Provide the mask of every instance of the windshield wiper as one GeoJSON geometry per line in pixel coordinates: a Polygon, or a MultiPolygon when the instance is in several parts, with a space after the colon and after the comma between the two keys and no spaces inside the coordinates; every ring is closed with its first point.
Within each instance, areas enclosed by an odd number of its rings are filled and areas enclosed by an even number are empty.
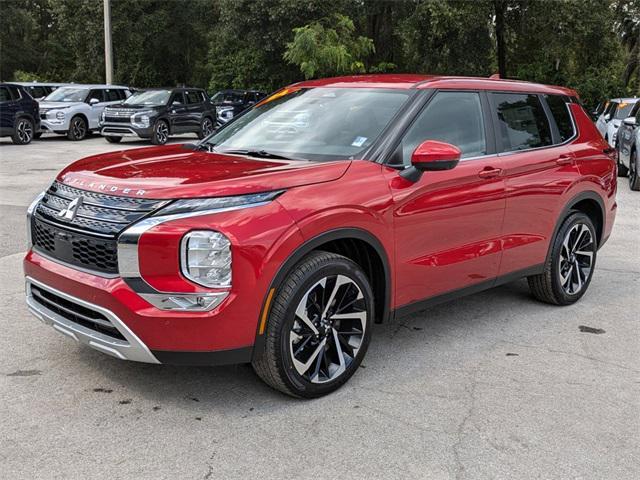
{"type": "Polygon", "coordinates": [[[292,160],[291,158],[282,155],[269,152],[265,150],[259,150],[240,149],[236,150],[223,150],[217,151],[217,153],[226,154],[233,154],[244,155],[259,158],[277,159],[286,160],[292,160]]]}

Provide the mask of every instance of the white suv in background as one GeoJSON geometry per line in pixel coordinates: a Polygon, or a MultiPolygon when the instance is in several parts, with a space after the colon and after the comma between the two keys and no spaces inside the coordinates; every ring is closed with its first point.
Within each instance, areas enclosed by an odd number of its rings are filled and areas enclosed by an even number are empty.
{"type": "Polygon", "coordinates": [[[109,105],[120,103],[131,95],[130,90],[125,86],[102,85],[69,85],[55,90],[40,102],[41,133],[49,132],[67,135],[70,140],[82,140],[90,131],[99,129],[99,121],[104,108],[109,105]]]}
{"type": "Polygon", "coordinates": [[[616,147],[617,141],[617,133],[623,120],[628,116],[635,103],[638,101],[638,98],[617,98],[611,100],[605,110],[601,113],[596,122],[596,127],[611,147],[616,147]]]}

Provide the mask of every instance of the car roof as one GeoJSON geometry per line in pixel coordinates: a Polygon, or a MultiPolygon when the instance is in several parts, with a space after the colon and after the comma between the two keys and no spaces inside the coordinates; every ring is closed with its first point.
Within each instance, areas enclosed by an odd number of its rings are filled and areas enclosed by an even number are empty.
{"type": "Polygon", "coordinates": [[[324,87],[347,88],[374,88],[397,89],[429,89],[434,88],[453,89],[457,88],[499,91],[540,93],[578,96],[575,91],[565,87],[545,85],[536,83],[495,78],[409,74],[377,74],[375,75],[363,75],[338,77],[305,81],[293,85],[297,87],[324,87]]]}
{"type": "Polygon", "coordinates": [[[116,85],[96,84],[65,84],[62,86],[67,87],[76,87],[86,89],[94,88],[98,88],[111,89],[109,88],[118,89],[129,89],[129,87],[120,85],[116,85]]]}
{"type": "Polygon", "coordinates": [[[634,103],[638,101],[640,99],[636,98],[613,98],[615,99],[611,99],[610,102],[619,103],[634,103]]]}
{"type": "Polygon", "coordinates": [[[12,84],[26,87],[31,86],[70,86],[75,84],[64,83],[48,82],[47,82],[11,82],[12,84]]]}

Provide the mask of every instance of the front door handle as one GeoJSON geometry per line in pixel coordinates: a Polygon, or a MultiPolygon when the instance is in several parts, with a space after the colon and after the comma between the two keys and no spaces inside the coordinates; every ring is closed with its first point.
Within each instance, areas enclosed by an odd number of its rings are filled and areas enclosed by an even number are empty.
{"type": "Polygon", "coordinates": [[[500,168],[486,167],[478,173],[479,178],[487,179],[494,178],[500,176],[502,172],[502,169],[500,168]]]}
{"type": "Polygon", "coordinates": [[[557,158],[556,163],[558,165],[568,165],[573,163],[573,156],[568,154],[564,154],[562,155],[561,155],[557,158]]]}

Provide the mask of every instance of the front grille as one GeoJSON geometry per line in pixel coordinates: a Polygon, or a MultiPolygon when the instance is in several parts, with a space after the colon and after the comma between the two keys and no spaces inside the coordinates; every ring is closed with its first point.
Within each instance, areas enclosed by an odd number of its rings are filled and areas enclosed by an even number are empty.
{"type": "Polygon", "coordinates": [[[123,117],[112,116],[112,114],[108,114],[110,115],[105,115],[104,122],[107,123],[124,123],[129,124],[130,122],[130,118],[129,116],[123,117]]]}
{"type": "Polygon", "coordinates": [[[117,274],[117,237],[128,226],[148,215],[166,203],[162,201],[128,197],[122,197],[86,191],[55,182],[45,194],[35,210],[32,220],[32,237],[34,246],[45,254],[69,264],[107,274],[117,274]],[[77,198],[75,214],[69,218],[63,214],[77,198]]]}
{"type": "Polygon", "coordinates": [[[73,302],[42,288],[32,284],[30,287],[33,298],[36,302],[68,320],[94,331],[119,340],[127,340],[114,326],[107,317],[101,313],[73,302]]]}
{"type": "Polygon", "coordinates": [[[140,110],[132,109],[108,109],[108,108],[104,110],[105,116],[114,117],[124,117],[128,118],[132,115],[139,111],[140,110]]]}

